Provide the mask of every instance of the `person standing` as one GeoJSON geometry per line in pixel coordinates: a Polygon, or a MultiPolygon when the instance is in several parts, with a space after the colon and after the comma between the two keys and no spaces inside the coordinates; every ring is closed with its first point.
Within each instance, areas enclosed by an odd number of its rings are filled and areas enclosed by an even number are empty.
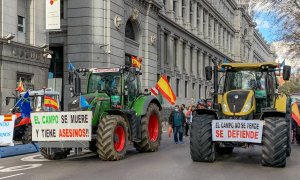
{"type": "Polygon", "coordinates": [[[183,128],[185,121],[185,116],[183,112],[179,110],[179,105],[175,105],[175,108],[170,115],[169,119],[169,123],[172,128],[173,128],[174,140],[177,145],[179,139],[179,143],[183,144],[183,128]]]}

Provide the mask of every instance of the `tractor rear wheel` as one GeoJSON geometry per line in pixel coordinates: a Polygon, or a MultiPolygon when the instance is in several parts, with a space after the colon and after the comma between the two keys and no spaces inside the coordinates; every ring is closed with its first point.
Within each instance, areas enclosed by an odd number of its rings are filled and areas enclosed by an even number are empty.
{"type": "Polygon", "coordinates": [[[32,142],[32,127],[30,123],[26,128],[24,134],[22,138],[22,143],[24,144],[28,144],[32,142]]]}
{"type": "Polygon", "coordinates": [[[143,152],[152,152],[157,151],[160,144],[162,130],[162,126],[159,108],[156,104],[152,103],[150,103],[149,107],[148,107],[146,115],[143,116],[141,120],[141,141],[139,142],[134,142],[134,146],[138,151],[143,152]]]}
{"type": "Polygon", "coordinates": [[[43,147],[39,150],[41,151],[41,155],[45,158],[51,160],[55,160],[64,159],[68,157],[66,156],[70,154],[71,149],[63,148],[46,148],[43,147]]]}
{"type": "Polygon", "coordinates": [[[212,140],[212,120],[216,118],[215,117],[214,115],[205,114],[201,114],[194,117],[193,116],[193,120],[190,133],[191,133],[190,140],[190,151],[191,157],[193,161],[204,162],[211,162],[215,161],[215,145],[212,140]]]}
{"type": "Polygon", "coordinates": [[[97,137],[96,141],[97,151],[98,154],[100,159],[107,161],[113,161],[120,160],[124,158],[126,154],[128,138],[128,126],[126,122],[122,116],[116,115],[107,115],[100,120],[97,131],[97,137]]]}
{"type": "Polygon", "coordinates": [[[288,124],[285,118],[283,117],[266,117],[264,118],[265,124],[263,129],[262,150],[262,162],[261,162],[263,166],[276,167],[285,167],[286,163],[287,152],[288,144],[288,133],[290,133],[288,130],[288,124]]]}

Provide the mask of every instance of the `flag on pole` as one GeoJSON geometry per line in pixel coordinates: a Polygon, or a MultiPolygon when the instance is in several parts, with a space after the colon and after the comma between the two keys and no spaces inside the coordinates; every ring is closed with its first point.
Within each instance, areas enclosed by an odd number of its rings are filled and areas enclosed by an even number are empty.
{"type": "Polygon", "coordinates": [[[152,95],[157,96],[158,96],[158,90],[154,87],[153,86],[150,90],[152,94],[152,95]]]}
{"type": "Polygon", "coordinates": [[[4,115],[4,120],[5,122],[12,121],[12,115],[11,114],[9,115],[4,115]]]}
{"type": "Polygon", "coordinates": [[[294,104],[293,102],[292,109],[292,119],[296,122],[299,127],[300,125],[300,115],[299,111],[298,104],[296,101],[294,104]]]}
{"type": "Polygon", "coordinates": [[[22,118],[29,117],[30,117],[31,108],[30,104],[29,91],[27,91],[20,99],[16,104],[15,107],[20,107],[21,114],[22,118]]]}
{"type": "Polygon", "coordinates": [[[58,102],[53,98],[49,96],[45,96],[44,99],[44,106],[47,107],[51,107],[57,110],[59,109],[58,102]]]}
{"type": "Polygon", "coordinates": [[[131,56],[132,65],[133,67],[137,67],[137,68],[141,69],[142,61],[142,59],[141,58],[137,59],[137,57],[133,56],[131,56]]]}
{"type": "Polygon", "coordinates": [[[90,106],[90,105],[87,101],[84,96],[80,95],[80,107],[83,108],[89,108],[90,106]]]}
{"type": "Polygon", "coordinates": [[[18,87],[17,86],[16,91],[20,92],[24,92],[25,91],[24,88],[22,80],[20,79],[18,87]]]}
{"type": "Polygon", "coordinates": [[[162,94],[162,96],[168,100],[168,102],[172,104],[173,105],[174,105],[176,101],[176,97],[170,85],[166,76],[164,75],[163,74],[157,83],[156,86],[155,86],[158,91],[162,94]]]}
{"type": "Polygon", "coordinates": [[[69,60],[68,65],[68,71],[74,71],[75,69],[75,67],[69,60]]]}
{"type": "Polygon", "coordinates": [[[286,66],[285,65],[285,60],[283,60],[280,65],[280,67],[286,66]]]}

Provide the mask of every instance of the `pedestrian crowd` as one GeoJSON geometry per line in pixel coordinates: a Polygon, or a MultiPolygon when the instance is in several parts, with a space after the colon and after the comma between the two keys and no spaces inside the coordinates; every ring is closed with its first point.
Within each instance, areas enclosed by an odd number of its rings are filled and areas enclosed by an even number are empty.
{"type": "Polygon", "coordinates": [[[202,99],[198,101],[197,105],[194,105],[192,101],[189,106],[184,105],[186,104],[181,104],[181,106],[177,105],[176,104],[174,109],[171,113],[169,117],[169,127],[168,132],[169,130],[169,137],[173,131],[174,141],[177,145],[178,143],[183,144],[183,135],[188,136],[189,136],[189,132],[191,125],[193,116],[196,109],[202,109],[211,108],[211,103],[206,100],[202,99]]]}

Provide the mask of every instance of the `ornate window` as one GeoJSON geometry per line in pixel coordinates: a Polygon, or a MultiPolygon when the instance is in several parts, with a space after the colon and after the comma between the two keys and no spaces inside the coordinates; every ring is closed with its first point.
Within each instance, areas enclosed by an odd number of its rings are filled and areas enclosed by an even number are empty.
{"type": "Polygon", "coordinates": [[[135,34],[133,25],[131,21],[129,19],[126,24],[125,33],[125,37],[129,38],[130,39],[135,40],[135,34]]]}

